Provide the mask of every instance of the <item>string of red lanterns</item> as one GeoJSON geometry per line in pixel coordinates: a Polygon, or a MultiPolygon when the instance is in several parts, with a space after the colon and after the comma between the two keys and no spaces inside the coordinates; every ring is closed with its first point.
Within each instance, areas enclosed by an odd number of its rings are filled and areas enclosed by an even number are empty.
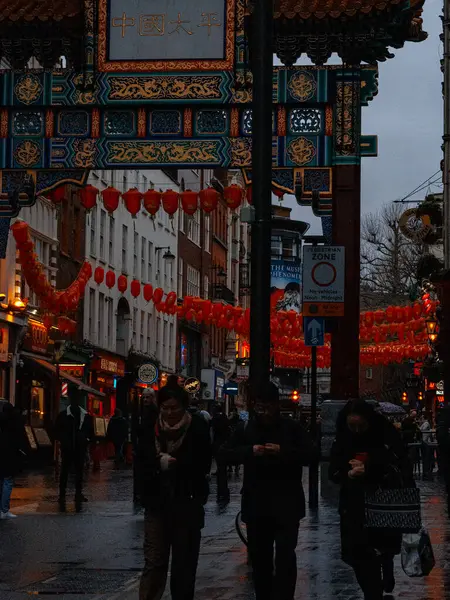
{"type": "MultiPolygon", "coordinates": [[[[56,290],[47,279],[44,266],[38,259],[34,249],[34,244],[31,238],[28,224],[19,220],[10,227],[16,243],[23,275],[28,285],[38,298],[40,307],[47,312],[46,319],[47,326],[52,327],[55,319],[52,315],[63,315],[68,312],[75,312],[78,308],[80,300],[84,295],[87,284],[92,275],[92,267],[89,261],[84,262],[77,277],[66,290],[56,290]]],[[[61,325],[68,332],[74,331],[76,327],[70,319],[62,320],[58,318],[58,326],[61,325]]]]}

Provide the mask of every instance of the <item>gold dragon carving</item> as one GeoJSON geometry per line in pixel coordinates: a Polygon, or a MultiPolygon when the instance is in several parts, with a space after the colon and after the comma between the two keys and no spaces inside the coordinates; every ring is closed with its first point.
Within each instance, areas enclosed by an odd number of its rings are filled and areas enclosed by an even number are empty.
{"type": "Polygon", "coordinates": [[[171,163],[176,164],[185,163],[189,164],[196,163],[217,163],[221,160],[218,151],[218,142],[206,142],[201,141],[195,142],[154,142],[144,141],[142,142],[113,142],[109,147],[109,162],[115,164],[140,164],[171,163]]]}
{"type": "Polygon", "coordinates": [[[41,150],[38,144],[33,141],[28,140],[19,144],[16,148],[14,153],[14,157],[16,162],[23,167],[27,168],[36,165],[39,161],[41,157],[41,150]]]}
{"type": "Polygon", "coordinates": [[[288,83],[288,88],[291,95],[299,101],[304,102],[312,99],[316,93],[317,85],[313,76],[303,71],[293,74],[288,83]]]}
{"type": "Polygon", "coordinates": [[[24,104],[29,105],[34,103],[38,99],[42,92],[43,87],[38,77],[32,74],[27,74],[21,77],[20,77],[16,84],[14,89],[17,99],[24,104]]]}
{"type": "Polygon", "coordinates": [[[301,166],[310,163],[316,154],[316,149],[314,143],[310,140],[304,137],[299,137],[289,143],[287,147],[287,153],[291,161],[296,165],[301,166]]]}
{"type": "Polygon", "coordinates": [[[220,98],[222,94],[220,88],[221,80],[221,76],[215,76],[211,77],[203,76],[181,76],[169,77],[113,77],[109,80],[110,88],[109,98],[112,100],[144,100],[167,99],[213,99],[220,98]]]}
{"type": "Polygon", "coordinates": [[[232,166],[241,167],[247,167],[251,166],[252,140],[248,138],[230,138],[231,154],[231,160],[232,166]]]}

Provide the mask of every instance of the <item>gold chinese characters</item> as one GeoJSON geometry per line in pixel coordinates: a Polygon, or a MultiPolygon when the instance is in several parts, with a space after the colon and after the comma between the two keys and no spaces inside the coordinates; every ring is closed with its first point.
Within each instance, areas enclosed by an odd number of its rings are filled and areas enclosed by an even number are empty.
{"type": "MultiPolygon", "coordinates": [[[[125,39],[127,29],[137,27],[137,32],[139,36],[146,37],[160,37],[174,34],[191,36],[195,34],[195,28],[193,31],[191,19],[183,18],[182,12],[178,12],[176,19],[170,18],[166,13],[138,15],[138,18],[130,16],[123,12],[121,16],[112,17],[111,26],[114,28],[120,28],[121,32],[121,37],[125,39]]],[[[206,29],[210,38],[213,31],[222,27],[222,23],[219,19],[218,13],[212,12],[201,12],[201,22],[196,24],[197,28],[206,29]]]]}

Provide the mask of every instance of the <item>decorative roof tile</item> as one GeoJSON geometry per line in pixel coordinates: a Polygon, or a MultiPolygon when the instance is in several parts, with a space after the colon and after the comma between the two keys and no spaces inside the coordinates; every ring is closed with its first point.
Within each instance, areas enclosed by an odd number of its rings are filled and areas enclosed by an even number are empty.
{"type": "Polygon", "coordinates": [[[81,14],[82,10],[82,4],[81,0],[0,0],[0,21],[4,21],[8,19],[15,22],[22,21],[60,21],[66,18],[74,17],[81,14]]]}

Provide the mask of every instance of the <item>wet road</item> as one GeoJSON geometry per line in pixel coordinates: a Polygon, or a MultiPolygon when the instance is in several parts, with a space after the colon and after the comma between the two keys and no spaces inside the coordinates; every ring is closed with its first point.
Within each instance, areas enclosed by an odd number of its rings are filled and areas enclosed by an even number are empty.
{"type": "MultiPolygon", "coordinates": [[[[132,477],[130,470],[116,471],[105,467],[100,474],[91,474],[86,490],[90,501],[78,515],[70,502],[65,514],[58,513],[56,480],[53,473],[27,475],[17,481],[13,503],[18,520],[0,522],[0,600],[23,600],[31,596],[60,600],[137,600],[137,582],[142,563],[143,516],[134,513],[131,501],[132,477]]],[[[301,525],[298,549],[298,581],[296,598],[312,600],[360,600],[361,596],[354,582],[352,572],[340,561],[338,524],[335,489],[324,483],[319,512],[308,515],[301,525]]],[[[248,600],[252,598],[245,549],[234,530],[234,518],[239,509],[240,480],[233,475],[230,481],[232,496],[230,504],[224,511],[216,507],[213,494],[208,505],[199,569],[196,598],[200,600],[248,600]]],[[[446,600],[450,593],[450,564],[450,530],[443,487],[438,481],[421,482],[424,521],[430,532],[435,550],[437,565],[431,576],[425,579],[408,579],[397,564],[398,582],[395,599],[446,600]]]]}

